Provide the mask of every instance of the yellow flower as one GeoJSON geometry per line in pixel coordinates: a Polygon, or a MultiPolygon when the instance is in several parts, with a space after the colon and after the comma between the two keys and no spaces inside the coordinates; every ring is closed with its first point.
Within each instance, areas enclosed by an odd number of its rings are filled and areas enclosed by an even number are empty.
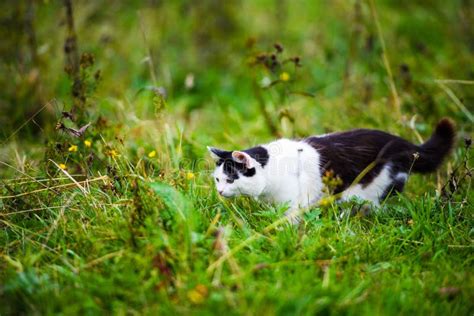
{"type": "Polygon", "coordinates": [[[68,149],[69,152],[77,152],[78,148],[78,146],[76,145],[71,145],[68,149]]]}
{"type": "Polygon", "coordinates": [[[86,147],[91,147],[92,146],[92,142],[90,140],[86,140],[85,139],[84,144],[86,147]]]}
{"type": "Polygon", "coordinates": [[[150,152],[149,151],[148,156],[150,158],[152,158],[156,156],[156,151],[154,150],[150,152]]]}
{"type": "Polygon", "coordinates": [[[290,79],[290,75],[286,72],[282,72],[280,75],[280,80],[283,81],[289,81],[290,79]]]}
{"type": "Polygon", "coordinates": [[[66,170],[67,168],[67,166],[65,164],[61,163],[58,165],[62,170],[66,170]]]}
{"type": "Polygon", "coordinates": [[[322,207],[326,207],[332,204],[334,201],[335,200],[333,196],[329,196],[324,198],[319,201],[319,205],[322,207]]]}
{"type": "Polygon", "coordinates": [[[109,150],[107,154],[111,157],[114,158],[118,156],[118,154],[116,150],[112,149],[113,150],[109,150]]]}
{"type": "Polygon", "coordinates": [[[190,172],[189,171],[186,175],[186,179],[189,180],[191,180],[195,178],[195,177],[194,173],[190,172]]]}
{"type": "Polygon", "coordinates": [[[208,294],[208,290],[207,287],[201,284],[198,284],[195,288],[189,291],[188,291],[187,295],[189,300],[194,304],[199,304],[203,303],[206,298],[208,294]]]}

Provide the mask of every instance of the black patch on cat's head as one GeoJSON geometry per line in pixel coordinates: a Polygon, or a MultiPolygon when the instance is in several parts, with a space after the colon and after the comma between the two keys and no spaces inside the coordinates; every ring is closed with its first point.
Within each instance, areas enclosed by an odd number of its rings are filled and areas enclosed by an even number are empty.
{"type": "Polygon", "coordinates": [[[232,151],[227,151],[218,149],[214,147],[209,147],[209,146],[207,147],[214,159],[216,159],[216,161],[219,161],[221,159],[231,158],[232,151]]]}
{"type": "Polygon", "coordinates": [[[243,151],[248,154],[254,159],[263,167],[268,163],[269,157],[268,150],[261,146],[255,146],[257,147],[250,148],[246,150],[243,151]]]}
{"type": "MultiPolygon", "coordinates": [[[[224,173],[230,178],[235,180],[239,178],[239,173],[247,177],[253,177],[256,173],[255,168],[248,168],[243,164],[235,161],[232,156],[232,151],[226,151],[214,148],[210,148],[211,152],[220,158],[216,162],[216,166],[224,165],[223,168],[224,173]]],[[[267,150],[261,146],[257,146],[243,151],[249,155],[259,163],[263,168],[268,162],[269,156],[267,150]]]]}
{"type": "Polygon", "coordinates": [[[255,168],[248,168],[243,164],[237,162],[232,159],[226,159],[221,161],[218,165],[223,164],[223,170],[226,175],[230,178],[234,180],[238,179],[240,174],[247,177],[251,177],[256,174],[256,172],[255,168]]]}

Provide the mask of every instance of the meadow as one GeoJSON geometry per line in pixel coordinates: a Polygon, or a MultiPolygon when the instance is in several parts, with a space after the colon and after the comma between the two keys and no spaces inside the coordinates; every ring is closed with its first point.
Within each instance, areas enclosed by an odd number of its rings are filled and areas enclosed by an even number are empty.
{"type": "Polygon", "coordinates": [[[391,0],[311,1],[266,0],[194,1],[64,1],[5,1],[0,4],[0,86],[0,315],[192,314],[267,315],[472,315],[474,311],[474,214],[472,186],[472,138],[474,118],[474,3],[469,0],[395,1],[391,0]],[[418,144],[426,140],[441,117],[449,117],[456,122],[458,137],[454,151],[438,171],[430,175],[412,175],[404,192],[385,201],[381,209],[370,214],[349,214],[360,206],[357,202],[337,203],[330,196],[306,212],[300,225],[292,226],[283,222],[284,205],[270,205],[247,198],[224,199],[216,193],[211,173],[215,166],[205,146],[240,150],[281,137],[296,138],[360,127],[382,129],[418,144]]]}

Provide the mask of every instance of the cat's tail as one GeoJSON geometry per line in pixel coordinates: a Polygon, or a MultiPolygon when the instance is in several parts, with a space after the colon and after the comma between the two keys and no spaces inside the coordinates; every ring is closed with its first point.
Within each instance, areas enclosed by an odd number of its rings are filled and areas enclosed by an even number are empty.
{"type": "Polygon", "coordinates": [[[437,125],[433,134],[426,142],[419,146],[418,158],[415,158],[412,169],[413,171],[421,173],[426,173],[435,171],[440,166],[444,159],[451,151],[454,145],[456,136],[455,125],[451,119],[443,118],[437,125]]]}

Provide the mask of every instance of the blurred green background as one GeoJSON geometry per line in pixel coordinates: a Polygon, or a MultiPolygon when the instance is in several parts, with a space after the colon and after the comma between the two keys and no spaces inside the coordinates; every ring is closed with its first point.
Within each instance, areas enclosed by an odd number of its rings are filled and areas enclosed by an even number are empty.
{"type": "MultiPolygon", "coordinates": [[[[290,98],[277,98],[274,91],[262,91],[270,110],[293,109],[293,102],[308,104],[303,113],[294,113],[295,120],[311,117],[315,132],[359,125],[383,125],[391,117],[383,114],[390,112],[390,91],[387,70],[383,63],[381,43],[369,2],[365,1],[205,1],[79,1],[72,3],[78,52],[92,53],[95,58],[94,70],[100,70],[101,79],[89,106],[98,115],[127,115],[130,105],[142,120],[152,117],[153,110],[149,105],[136,103],[137,94],[151,87],[162,87],[166,89],[170,111],[179,111],[187,120],[192,115],[211,123],[217,133],[236,133],[231,121],[213,120],[213,111],[222,111],[243,120],[257,121],[260,115],[252,83],[265,77],[265,72],[249,65],[249,60],[260,52],[272,51],[274,43],[281,43],[287,57],[300,56],[302,66],[294,75],[291,67],[291,90],[315,94],[313,99],[300,101],[300,97],[286,93],[290,98]],[[344,110],[336,117],[325,108],[335,107],[332,103],[344,103],[344,110]],[[381,115],[372,112],[373,101],[386,112],[381,115]],[[186,77],[192,84],[186,88],[186,77]]],[[[375,1],[376,8],[395,85],[406,117],[418,114],[421,121],[433,121],[443,115],[449,115],[462,122],[469,121],[443,90],[435,83],[435,79],[474,79],[473,59],[474,35],[472,0],[431,1],[375,1]]],[[[29,124],[21,131],[37,133],[55,119],[59,110],[71,108],[70,91],[71,83],[64,71],[66,63],[64,49],[67,32],[67,21],[63,1],[5,1],[1,3],[2,20],[0,51],[2,58],[0,65],[1,77],[0,108],[4,114],[0,119],[2,138],[6,137],[53,97],[59,104],[47,107],[35,120],[36,124],[29,124]]],[[[472,110],[473,96],[472,85],[455,85],[450,87],[466,108],[472,110]]]]}

